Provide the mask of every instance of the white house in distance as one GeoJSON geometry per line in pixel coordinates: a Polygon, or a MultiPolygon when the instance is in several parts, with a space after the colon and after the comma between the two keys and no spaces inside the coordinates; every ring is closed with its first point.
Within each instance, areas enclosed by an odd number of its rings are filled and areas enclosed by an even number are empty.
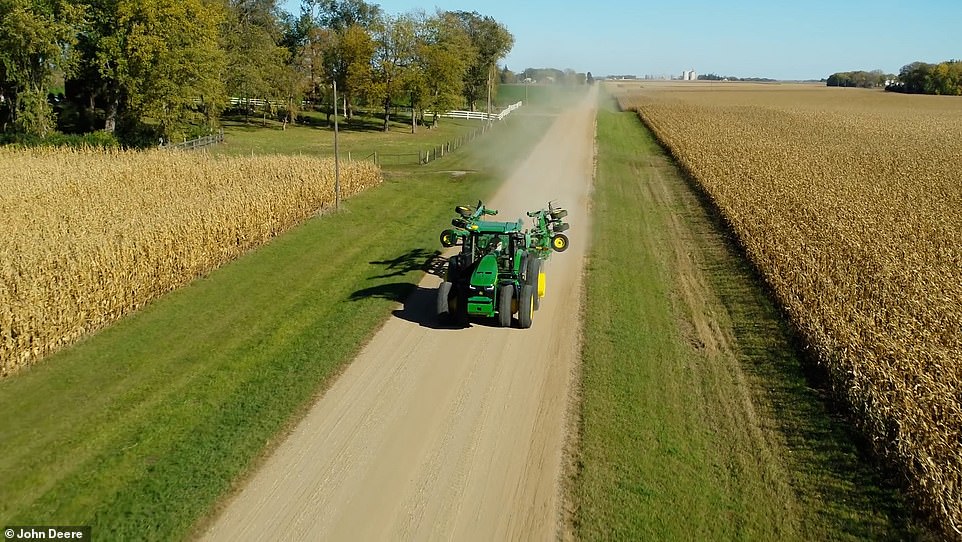
{"type": "Polygon", "coordinates": [[[683,71],[681,79],[687,81],[697,81],[697,73],[693,70],[687,70],[683,71]]]}

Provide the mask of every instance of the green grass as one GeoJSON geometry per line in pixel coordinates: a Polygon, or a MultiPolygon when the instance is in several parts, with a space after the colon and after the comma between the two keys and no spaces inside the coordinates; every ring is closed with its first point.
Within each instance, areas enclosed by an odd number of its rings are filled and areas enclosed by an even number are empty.
{"type": "Polygon", "coordinates": [[[633,113],[620,113],[606,100],[598,118],[598,169],[594,197],[594,233],[587,274],[581,398],[580,446],[569,494],[574,506],[573,533],[585,540],[720,540],[900,539],[926,537],[914,523],[903,498],[865,456],[845,420],[824,397],[816,371],[808,370],[790,331],[747,264],[723,233],[723,225],[706,207],[633,113]],[[695,321],[715,321],[716,335],[732,343],[732,349],[710,349],[695,331],[695,321]],[[703,294],[688,279],[703,276],[703,294]],[[694,261],[694,274],[678,262],[694,261]],[[694,291],[704,305],[689,301],[694,291]]]}
{"type": "Polygon", "coordinates": [[[216,504],[244,476],[361,347],[399,302],[414,290],[437,246],[437,233],[450,218],[453,206],[488,196],[499,182],[500,169],[523,158],[552,119],[535,117],[526,122],[513,124],[432,165],[390,172],[385,184],[346,201],[341,212],[314,219],[129,317],[0,384],[0,524],[92,524],[95,539],[177,539],[189,535],[216,504]],[[470,174],[454,178],[447,169],[468,170],[470,174]]]}
{"type": "MultiPolygon", "coordinates": [[[[382,132],[383,120],[380,112],[374,114],[359,109],[350,122],[339,117],[339,154],[342,159],[372,160],[376,152],[380,164],[386,167],[399,167],[417,165],[418,154],[475,132],[483,126],[482,121],[460,119],[440,118],[436,127],[418,126],[416,133],[411,134],[410,117],[407,113],[392,114],[389,132],[382,132]]],[[[224,121],[225,143],[207,148],[213,154],[239,155],[262,154],[298,154],[322,156],[333,156],[333,125],[328,125],[326,115],[320,112],[308,111],[302,114],[306,122],[286,126],[274,120],[264,120],[256,115],[245,118],[237,115],[224,121]]],[[[582,97],[587,87],[582,86],[540,85],[529,85],[527,106],[515,112],[500,124],[513,123],[511,118],[557,113],[582,97]]],[[[499,89],[496,105],[502,107],[525,99],[526,93],[525,85],[501,85],[499,89]]]]}
{"type": "MultiPolygon", "coordinates": [[[[351,124],[339,123],[339,154],[342,159],[372,160],[374,153],[378,153],[380,163],[386,166],[417,164],[419,153],[452,140],[481,128],[481,122],[458,119],[441,119],[436,129],[419,126],[415,134],[410,133],[410,125],[392,122],[390,133],[381,131],[380,119],[360,116],[351,124]]],[[[333,127],[328,126],[323,115],[316,113],[309,113],[312,124],[297,124],[283,129],[280,123],[273,121],[264,122],[253,117],[246,123],[241,117],[224,122],[226,143],[210,147],[209,152],[216,154],[240,155],[261,154],[298,154],[322,156],[333,156],[333,127]]]]}

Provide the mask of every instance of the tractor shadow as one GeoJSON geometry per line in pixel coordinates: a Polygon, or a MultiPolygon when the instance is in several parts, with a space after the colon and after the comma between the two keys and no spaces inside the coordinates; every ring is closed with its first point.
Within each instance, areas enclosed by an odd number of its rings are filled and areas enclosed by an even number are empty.
{"type": "Polygon", "coordinates": [[[402,307],[393,311],[393,316],[431,329],[462,329],[464,326],[442,324],[438,319],[436,312],[437,289],[417,286],[414,280],[420,280],[419,271],[440,277],[444,276],[444,271],[447,260],[438,252],[419,248],[408,251],[394,258],[368,262],[373,266],[378,266],[377,271],[366,279],[372,281],[382,281],[394,278],[410,278],[410,281],[390,282],[379,284],[353,292],[349,299],[354,302],[373,298],[401,303],[402,307]]]}
{"type": "Polygon", "coordinates": [[[406,321],[417,324],[422,327],[433,329],[458,329],[462,326],[448,325],[442,324],[439,320],[437,314],[437,289],[416,286],[414,290],[403,302],[402,307],[393,311],[393,316],[406,321]]]}
{"type": "Polygon", "coordinates": [[[474,326],[485,327],[500,327],[495,318],[470,318],[467,324],[463,325],[452,322],[448,323],[440,322],[437,315],[437,289],[417,286],[411,294],[404,300],[401,308],[393,311],[393,316],[403,320],[417,324],[422,327],[440,330],[457,330],[470,328],[474,326]]]}
{"type": "Polygon", "coordinates": [[[409,251],[393,259],[374,261],[368,262],[372,265],[384,267],[384,273],[369,277],[368,280],[374,280],[402,276],[412,272],[423,271],[440,277],[447,261],[438,250],[431,251],[419,248],[409,251]]]}

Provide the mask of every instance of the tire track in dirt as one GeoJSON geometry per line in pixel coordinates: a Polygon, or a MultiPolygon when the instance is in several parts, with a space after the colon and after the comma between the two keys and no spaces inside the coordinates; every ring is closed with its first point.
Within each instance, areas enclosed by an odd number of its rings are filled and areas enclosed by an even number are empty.
{"type": "Polygon", "coordinates": [[[464,329],[434,329],[434,294],[440,278],[427,274],[412,298],[391,318],[219,515],[204,537],[213,540],[322,539],[326,540],[417,539],[547,539],[556,537],[560,526],[562,456],[572,375],[579,358],[581,276],[586,245],[590,235],[587,208],[593,168],[594,110],[597,97],[593,89],[578,106],[562,113],[531,154],[486,205],[500,210],[498,220],[512,220],[553,200],[569,209],[571,247],[564,253],[554,255],[547,265],[548,290],[530,330],[504,329],[478,321],[464,329]]]}

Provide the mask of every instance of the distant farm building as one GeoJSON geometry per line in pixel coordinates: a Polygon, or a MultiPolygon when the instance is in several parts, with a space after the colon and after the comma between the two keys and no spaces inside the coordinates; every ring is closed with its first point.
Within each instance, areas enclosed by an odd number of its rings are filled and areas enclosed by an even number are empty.
{"type": "Polygon", "coordinates": [[[697,74],[694,69],[688,70],[683,71],[681,79],[687,81],[693,81],[697,80],[697,74]]]}

